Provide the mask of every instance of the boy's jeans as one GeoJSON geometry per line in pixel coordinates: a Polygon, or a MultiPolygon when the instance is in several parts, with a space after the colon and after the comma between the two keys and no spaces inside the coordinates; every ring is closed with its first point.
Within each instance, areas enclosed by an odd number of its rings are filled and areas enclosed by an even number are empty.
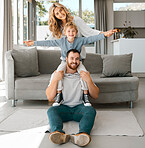
{"type": "Polygon", "coordinates": [[[64,105],[61,104],[60,106],[53,106],[48,109],[47,114],[49,119],[50,129],[51,127],[51,132],[58,131],[63,132],[64,134],[63,127],[63,122],[71,121],[75,121],[79,122],[79,133],[84,132],[90,135],[91,130],[94,124],[94,122],[96,114],[96,110],[91,106],[84,106],[84,104],[81,104],[74,107],[71,107],[64,105]]]}

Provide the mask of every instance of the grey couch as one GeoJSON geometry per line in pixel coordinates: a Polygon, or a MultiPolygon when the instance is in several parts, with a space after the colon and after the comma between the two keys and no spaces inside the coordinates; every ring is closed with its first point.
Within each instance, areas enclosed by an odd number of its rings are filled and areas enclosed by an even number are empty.
{"type": "MultiPolygon", "coordinates": [[[[60,51],[52,50],[37,50],[38,54],[38,62],[40,75],[31,77],[18,77],[15,75],[15,71],[14,60],[11,54],[12,51],[8,51],[6,54],[6,74],[5,78],[6,84],[6,98],[12,100],[12,105],[15,106],[15,101],[18,100],[47,100],[47,98],[45,94],[45,91],[47,87],[49,82],[50,76],[60,63],[60,51]]],[[[100,78],[102,72],[103,66],[103,62],[100,54],[93,54],[89,53],[91,54],[87,54],[87,58],[84,62],[84,64],[86,68],[91,74],[93,81],[100,89],[100,91],[98,99],[94,99],[90,98],[91,103],[109,103],[126,102],[130,102],[132,108],[132,105],[133,101],[137,100],[138,96],[138,91],[139,79],[136,77],[118,77],[100,78]]]]}

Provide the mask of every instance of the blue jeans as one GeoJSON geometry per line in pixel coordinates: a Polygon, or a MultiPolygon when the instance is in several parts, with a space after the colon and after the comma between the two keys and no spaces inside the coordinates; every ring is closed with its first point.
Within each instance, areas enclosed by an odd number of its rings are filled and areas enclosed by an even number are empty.
{"type": "Polygon", "coordinates": [[[75,121],[79,122],[79,133],[85,132],[86,133],[90,135],[91,130],[94,124],[94,122],[96,114],[96,110],[91,106],[84,106],[84,104],[81,104],[74,107],[71,107],[64,105],[61,104],[60,106],[53,106],[48,109],[47,114],[49,119],[50,129],[51,127],[51,132],[58,131],[65,133],[62,129],[63,129],[63,122],[71,121],[75,121]]]}

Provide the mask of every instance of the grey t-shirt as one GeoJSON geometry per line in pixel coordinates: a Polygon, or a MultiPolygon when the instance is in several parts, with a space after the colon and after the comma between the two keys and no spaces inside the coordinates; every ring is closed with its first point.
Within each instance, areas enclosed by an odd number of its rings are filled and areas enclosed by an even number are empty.
{"type": "MultiPolygon", "coordinates": [[[[83,103],[82,98],[83,90],[82,92],[81,86],[80,75],[77,73],[72,74],[68,73],[65,73],[64,76],[63,81],[62,79],[63,85],[63,91],[62,89],[63,99],[64,101],[61,103],[68,106],[73,107],[75,106],[83,103]]],[[[51,82],[53,77],[53,73],[50,80],[50,84],[51,82]]]]}

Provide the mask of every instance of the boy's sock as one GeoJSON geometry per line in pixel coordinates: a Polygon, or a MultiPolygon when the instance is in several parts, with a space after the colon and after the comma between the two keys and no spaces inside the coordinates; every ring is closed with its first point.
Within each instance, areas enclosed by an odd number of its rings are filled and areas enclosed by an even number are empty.
{"type": "Polygon", "coordinates": [[[88,94],[83,94],[83,99],[85,107],[86,106],[91,106],[91,102],[90,104],[88,97],[88,94]]]}
{"type": "Polygon", "coordinates": [[[63,100],[62,93],[57,93],[56,98],[55,96],[55,101],[52,106],[59,106],[63,100]]]}

